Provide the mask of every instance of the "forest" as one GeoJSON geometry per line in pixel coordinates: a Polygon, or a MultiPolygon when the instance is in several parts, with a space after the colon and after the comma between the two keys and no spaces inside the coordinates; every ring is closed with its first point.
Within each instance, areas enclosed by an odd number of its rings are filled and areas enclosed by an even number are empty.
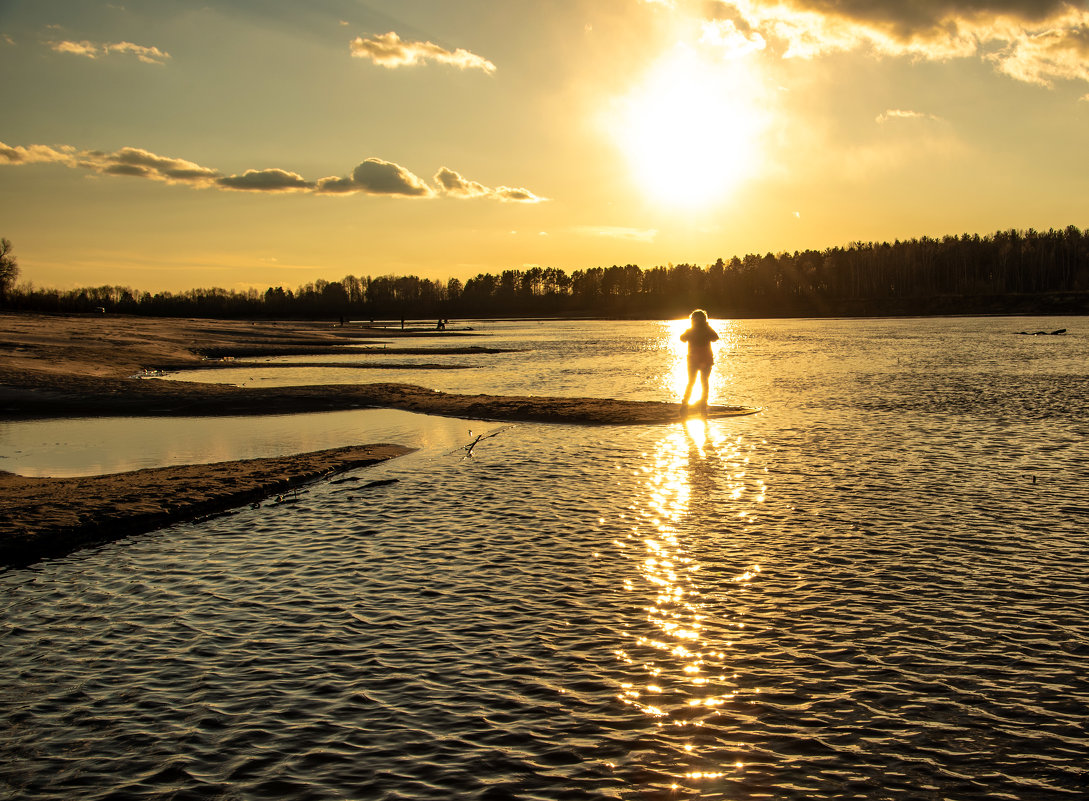
{"type": "Polygon", "coordinates": [[[1060,230],[1007,230],[984,236],[967,234],[879,243],[854,242],[844,247],[719,259],[711,265],[679,264],[644,268],[631,264],[566,271],[551,267],[516,269],[443,282],[411,276],[347,276],[338,281],[319,280],[294,289],[278,286],[241,292],[215,288],[170,292],[146,292],[122,286],[102,286],[63,291],[11,284],[0,297],[6,307],[27,311],[78,313],[100,312],[141,315],[228,318],[327,318],[353,321],[493,317],[595,316],[623,318],[664,318],[681,316],[700,306],[715,318],[758,317],[925,315],[950,314],[1089,314],[1089,232],[1072,225],[1060,230]]]}

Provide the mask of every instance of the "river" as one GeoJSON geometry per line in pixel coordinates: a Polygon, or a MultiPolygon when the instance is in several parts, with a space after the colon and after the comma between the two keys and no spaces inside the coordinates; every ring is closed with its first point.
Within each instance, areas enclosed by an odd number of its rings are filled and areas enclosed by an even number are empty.
{"type": "MultiPolygon", "coordinates": [[[[170,528],[0,573],[0,798],[163,799],[1047,799],[1083,797],[1089,741],[1089,392],[1085,318],[944,318],[936,319],[712,321],[721,335],[711,402],[759,406],[759,415],[658,426],[591,427],[446,421],[310,415],[270,423],[257,454],[400,437],[421,450],[359,473],[360,481],[314,485],[297,501],[170,528]],[[1061,329],[1065,336],[1024,336],[1017,332],[1061,329]]],[[[456,370],[349,370],[334,366],[209,371],[195,378],[253,385],[395,380],[461,392],[675,399],[684,381],[678,322],[480,322],[466,341],[512,352],[457,355],[351,355],[330,360],[446,361],[456,370]]],[[[193,447],[110,456],[109,421],[56,422],[53,448],[29,422],[0,425],[0,468],[33,474],[83,473],[191,459],[193,447]],[[63,456],[93,443],[108,456],[66,469],[63,456]]],[[[174,441],[180,425],[223,459],[254,452],[238,426],[144,420],[157,440],[174,441]]]]}

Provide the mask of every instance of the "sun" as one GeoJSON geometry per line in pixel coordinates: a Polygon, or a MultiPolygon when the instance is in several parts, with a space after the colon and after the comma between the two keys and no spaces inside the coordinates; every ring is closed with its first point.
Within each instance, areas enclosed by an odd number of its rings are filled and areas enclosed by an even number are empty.
{"type": "Polygon", "coordinates": [[[635,181],[652,200],[668,206],[686,208],[702,207],[733,196],[743,182],[761,169],[762,154],[761,139],[769,123],[761,100],[762,84],[747,62],[736,60],[712,60],[693,50],[678,46],[652,67],[638,87],[619,101],[614,118],[613,135],[628,160],[635,181]]]}

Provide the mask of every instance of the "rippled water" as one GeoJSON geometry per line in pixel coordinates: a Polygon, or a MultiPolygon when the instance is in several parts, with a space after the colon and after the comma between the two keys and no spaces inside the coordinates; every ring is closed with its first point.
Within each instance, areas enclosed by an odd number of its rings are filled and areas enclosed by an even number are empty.
{"type": "Polygon", "coordinates": [[[464,443],[472,428],[483,434],[495,426],[392,409],[359,409],[344,411],[290,415],[154,418],[77,418],[58,420],[0,421],[0,470],[27,476],[67,477],[108,474],[148,468],[281,456],[359,444],[395,443],[428,451],[455,448],[464,443]]]}
{"type": "MultiPolygon", "coordinates": [[[[760,416],[653,427],[516,426],[478,444],[472,459],[435,447],[358,474],[400,481],[364,490],[361,482],[316,485],[300,502],[160,531],[0,575],[2,595],[0,798],[626,799],[1034,799],[1081,798],[1089,777],[1089,623],[1089,471],[1084,320],[957,320],[747,321],[728,324],[714,399],[764,406],[760,416]],[[1065,327],[1066,337],[1020,337],[1011,332],[1065,327]]],[[[521,361],[526,386],[582,364],[582,385],[567,394],[669,393],[675,385],[671,341],[643,337],[636,323],[584,323],[553,337],[546,325],[521,361]],[[592,351],[604,354],[616,392],[599,392],[592,351]]],[[[481,367],[474,380],[514,387],[519,368],[481,367]]]]}

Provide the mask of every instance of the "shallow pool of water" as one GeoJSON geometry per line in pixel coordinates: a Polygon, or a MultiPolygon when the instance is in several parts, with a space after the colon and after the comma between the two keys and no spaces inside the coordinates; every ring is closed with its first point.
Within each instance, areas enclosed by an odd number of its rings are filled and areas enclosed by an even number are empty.
{"type": "Polygon", "coordinates": [[[8,422],[0,420],[0,470],[27,476],[68,477],[114,473],[147,468],[271,457],[360,444],[394,443],[429,451],[446,449],[471,440],[470,431],[482,432],[488,427],[481,423],[388,409],[367,409],[335,412],[263,416],[168,418],[141,417],[125,418],[81,418],[8,422]]]}

